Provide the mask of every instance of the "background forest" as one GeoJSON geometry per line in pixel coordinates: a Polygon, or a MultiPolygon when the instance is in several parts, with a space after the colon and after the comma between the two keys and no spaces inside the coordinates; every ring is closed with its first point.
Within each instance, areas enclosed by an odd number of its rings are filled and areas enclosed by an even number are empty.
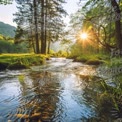
{"type": "MultiPolygon", "coordinates": [[[[67,24],[63,22],[63,17],[67,16],[68,15],[66,11],[64,10],[63,5],[67,2],[64,0],[51,0],[53,1],[45,0],[40,1],[38,0],[16,0],[17,4],[18,11],[13,15],[15,16],[14,21],[17,23],[17,27],[15,33],[15,37],[12,39],[14,40],[14,44],[18,44],[23,43],[20,45],[26,45],[24,46],[28,48],[23,50],[26,52],[30,52],[39,53],[43,54],[50,53],[50,46],[52,42],[60,41],[63,45],[65,44],[69,46],[65,46],[69,52],[71,52],[72,57],[76,57],[78,55],[83,55],[83,53],[102,53],[110,53],[112,49],[113,50],[117,49],[121,52],[122,47],[122,43],[121,39],[122,35],[121,30],[121,15],[122,5],[121,0],[115,1],[117,0],[106,0],[108,1],[103,0],[99,1],[95,0],[86,0],[84,4],[83,5],[82,0],[78,3],[79,7],[78,11],[70,16],[70,23],[66,30],[65,28],[67,24]],[[87,39],[85,39],[85,41],[81,38],[81,34],[85,32],[86,34],[87,32],[87,39]]],[[[1,1],[1,4],[11,4],[12,1],[8,2],[9,1],[1,1]]],[[[5,33],[4,29],[2,33],[5,37],[7,32],[7,30],[5,33]]],[[[10,36],[10,34],[6,36],[10,36]]],[[[13,37],[13,33],[12,36],[13,37]]]]}

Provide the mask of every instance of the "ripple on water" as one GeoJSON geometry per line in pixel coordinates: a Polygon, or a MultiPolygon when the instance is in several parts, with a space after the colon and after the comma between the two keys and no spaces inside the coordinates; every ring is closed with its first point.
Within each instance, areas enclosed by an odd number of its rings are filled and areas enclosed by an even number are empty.
{"type": "Polygon", "coordinates": [[[48,65],[46,65],[38,67],[34,67],[30,70],[26,72],[26,70],[20,71],[5,71],[6,74],[2,73],[1,72],[1,77],[3,77],[14,76],[14,77],[7,79],[3,79],[2,84],[0,84],[0,122],[7,122],[7,120],[12,120],[12,122],[17,121],[17,122],[21,122],[25,120],[31,122],[29,121],[36,122],[40,121],[49,122],[80,122],[84,119],[88,119],[92,117],[95,117],[96,115],[95,111],[96,107],[90,96],[86,94],[88,93],[86,86],[87,87],[83,79],[81,79],[80,75],[77,74],[81,73],[85,73],[91,70],[92,73],[92,66],[90,70],[90,67],[89,67],[79,63],[74,63],[76,62],[71,63],[71,60],[64,59],[60,58],[61,59],[53,59],[50,61],[48,61],[48,65]],[[19,81],[18,75],[19,76],[20,76],[24,74],[23,81],[19,81]],[[87,70],[84,69],[87,68],[87,70]]]}

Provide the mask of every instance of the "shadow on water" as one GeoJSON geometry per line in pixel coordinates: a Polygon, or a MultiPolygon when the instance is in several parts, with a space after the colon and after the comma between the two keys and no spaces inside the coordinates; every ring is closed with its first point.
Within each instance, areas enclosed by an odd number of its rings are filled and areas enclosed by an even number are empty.
{"type": "Polygon", "coordinates": [[[106,100],[106,110],[104,110],[99,102],[100,100],[98,96],[102,96],[103,88],[101,87],[101,83],[103,79],[95,75],[95,67],[91,66],[84,65],[80,63],[76,63],[71,60],[58,58],[60,59],[53,59],[48,61],[46,65],[40,66],[32,67],[32,70],[8,71],[0,72],[0,122],[99,122],[107,122],[112,121],[110,117],[108,117],[110,113],[109,111],[110,101],[106,100]]]}

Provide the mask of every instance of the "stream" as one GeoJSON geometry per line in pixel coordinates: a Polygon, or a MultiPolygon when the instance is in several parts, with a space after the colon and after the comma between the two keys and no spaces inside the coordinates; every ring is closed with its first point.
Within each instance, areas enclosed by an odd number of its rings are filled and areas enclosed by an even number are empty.
{"type": "Polygon", "coordinates": [[[0,72],[0,122],[99,122],[100,119],[103,122],[112,122],[111,118],[108,118],[102,113],[104,117],[99,116],[99,109],[97,101],[95,97],[100,90],[101,90],[99,85],[102,78],[97,76],[96,71],[96,67],[83,64],[82,63],[74,62],[70,59],[60,58],[52,58],[47,61],[45,65],[39,66],[34,66],[30,69],[22,70],[11,70],[13,71],[8,70],[0,72]],[[90,75],[92,77],[86,77],[90,75]]]}

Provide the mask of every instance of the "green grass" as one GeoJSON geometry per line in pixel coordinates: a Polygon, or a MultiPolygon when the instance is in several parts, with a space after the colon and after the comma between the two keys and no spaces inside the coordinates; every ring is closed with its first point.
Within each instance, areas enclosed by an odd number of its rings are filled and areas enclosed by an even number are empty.
{"type": "Polygon", "coordinates": [[[3,70],[7,68],[10,69],[20,69],[29,68],[31,66],[36,65],[40,65],[44,63],[46,58],[50,58],[49,57],[48,55],[35,54],[31,54],[27,53],[28,54],[0,54],[0,70],[3,70]]]}
{"type": "Polygon", "coordinates": [[[88,54],[86,55],[81,55],[76,57],[72,57],[74,58],[74,61],[78,62],[82,62],[87,64],[90,65],[97,65],[105,63],[109,58],[108,56],[101,54],[90,54],[92,55],[88,54]]]}
{"type": "Polygon", "coordinates": [[[24,83],[25,76],[24,75],[20,75],[19,74],[18,79],[20,83],[24,83]]]}
{"type": "Polygon", "coordinates": [[[86,63],[86,64],[91,65],[99,65],[104,63],[104,61],[103,60],[95,59],[89,59],[86,63]]]}

